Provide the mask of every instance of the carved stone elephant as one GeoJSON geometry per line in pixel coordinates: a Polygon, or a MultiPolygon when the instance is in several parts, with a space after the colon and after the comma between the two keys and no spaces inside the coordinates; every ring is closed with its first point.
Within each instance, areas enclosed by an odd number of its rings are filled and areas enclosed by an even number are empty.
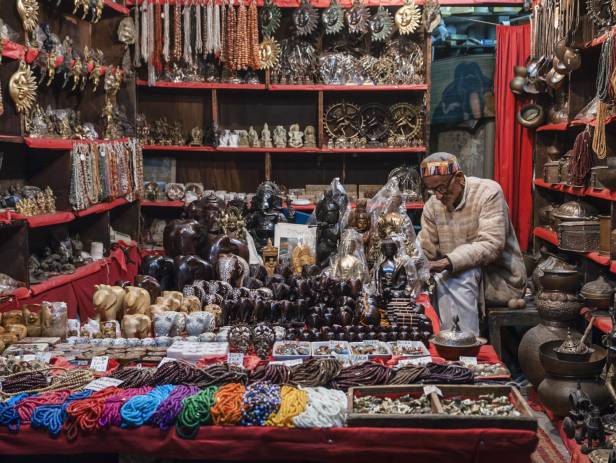
{"type": "Polygon", "coordinates": [[[163,256],[146,256],[142,261],[140,272],[141,274],[155,278],[160,286],[160,290],[162,291],[175,289],[175,266],[172,258],[163,256]]]}
{"type": "Polygon", "coordinates": [[[173,329],[177,324],[177,319],[178,313],[173,311],[166,311],[155,316],[153,323],[153,327],[155,336],[173,336],[172,332],[177,332],[177,329],[173,329]]]}
{"type": "Polygon", "coordinates": [[[195,220],[172,220],[166,226],[164,232],[163,245],[166,255],[173,258],[174,257],[185,255],[197,255],[206,259],[208,254],[207,232],[207,228],[195,220]]]}
{"type": "Polygon", "coordinates": [[[142,288],[132,286],[128,286],[125,291],[124,301],[123,306],[125,315],[142,314],[146,313],[150,305],[150,296],[149,292],[142,288]]]}
{"type": "Polygon", "coordinates": [[[103,285],[95,285],[95,291],[93,295],[93,302],[96,312],[96,319],[101,322],[115,320],[122,317],[122,313],[125,294],[125,290],[121,287],[117,286],[103,285]]]}
{"type": "Polygon", "coordinates": [[[122,319],[122,335],[126,338],[137,338],[142,339],[149,336],[151,327],[151,320],[146,314],[134,314],[132,315],[125,315],[122,319]]]}
{"type": "Polygon", "coordinates": [[[189,336],[197,336],[205,332],[209,332],[213,330],[215,326],[215,322],[214,317],[212,313],[203,311],[195,312],[188,315],[186,319],[186,331],[189,336]]]}
{"type": "Polygon", "coordinates": [[[196,280],[203,280],[208,281],[213,280],[215,276],[213,267],[209,262],[195,255],[187,255],[185,256],[177,256],[175,259],[175,280],[177,284],[177,289],[182,290],[186,285],[191,284],[196,280]]]}

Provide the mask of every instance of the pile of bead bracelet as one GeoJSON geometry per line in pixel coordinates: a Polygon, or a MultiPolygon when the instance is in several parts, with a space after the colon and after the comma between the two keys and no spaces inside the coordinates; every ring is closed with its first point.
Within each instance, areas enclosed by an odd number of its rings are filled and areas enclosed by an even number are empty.
{"type": "Polygon", "coordinates": [[[209,424],[254,426],[305,427],[344,426],[346,412],[346,397],[344,392],[318,387],[296,387],[289,385],[280,386],[269,382],[261,381],[245,386],[239,383],[231,383],[218,388],[212,385],[202,390],[195,386],[177,385],[123,389],[113,386],[94,392],[88,389],[77,391],[55,391],[32,395],[22,394],[13,396],[0,404],[0,426],[5,426],[13,432],[18,432],[22,423],[30,422],[33,428],[45,429],[54,437],[64,431],[71,442],[80,435],[113,427],[128,428],[152,425],[166,431],[175,425],[177,434],[181,437],[190,439],[196,436],[200,427],[209,424]]]}

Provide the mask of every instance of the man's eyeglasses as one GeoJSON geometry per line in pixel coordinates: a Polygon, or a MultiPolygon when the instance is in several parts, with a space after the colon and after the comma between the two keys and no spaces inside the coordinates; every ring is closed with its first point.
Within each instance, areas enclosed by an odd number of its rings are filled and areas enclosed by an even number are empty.
{"type": "Polygon", "coordinates": [[[427,189],[426,192],[430,195],[434,195],[437,193],[441,195],[446,195],[453,180],[455,176],[453,175],[452,174],[449,180],[446,185],[440,185],[437,187],[433,189],[427,189]]]}

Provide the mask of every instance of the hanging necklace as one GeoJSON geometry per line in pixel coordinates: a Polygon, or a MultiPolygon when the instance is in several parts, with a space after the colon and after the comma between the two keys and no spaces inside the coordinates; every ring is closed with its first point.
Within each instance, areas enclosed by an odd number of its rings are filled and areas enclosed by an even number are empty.
{"type": "Polygon", "coordinates": [[[247,18],[247,10],[244,1],[241,0],[238,8],[237,17],[237,25],[235,30],[236,36],[235,42],[236,56],[235,69],[239,71],[247,69],[248,63],[248,50],[247,41],[248,37],[247,18]]]}
{"type": "Polygon", "coordinates": [[[135,33],[135,40],[134,49],[135,47],[133,62],[134,67],[136,68],[140,67],[141,63],[140,50],[140,23],[139,19],[140,15],[140,7],[135,5],[134,11],[135,33]]]}
{"type": "Polygon", "coordinates": [[[182,48],[181,25],[181,6],[179,1],[176,1],[174,8],[174,39],[173,58],[174,62],[178,63],[181,59],[182,55],[182,48]]]}
{"type": "Polygon", "coordinates": [[[185,64],[192,65],[192,58],[191,35],[191,16],[190,14],[191,8],[189,4],[186,4],[183,11],[183,26],[184,38],[183,57],[185,64]]]}
{"type": "Polygon", "coordinates": [[[154,85],[156,80],[156,72],[154,64],[155,35],[154,12],[154,5],[150,4],[147,12],[148,16],[147,23],[148,32],[147,41],[147,52],[148,78],[148,85],[154,85]]]}
{"type": "Polygon", "coordinates": [[[195,54],[203,54],[203,38],[202,23],[201,6],[199,2],[195,6],[195,54]]]}
{"type": "Polygon", "coordinates": [[[143,2],[142,7],[142,16],[141,18],[142,24],[141,32],[142,30],[141,43],[141,56],[143,61],[147,63],[149,55],[148,50],[148,33],[149,29],[148,18],[148,6],[147,2],[143,2]]]}
{"type": "Polygon", "coordinates": [[[260,69],[259,31],[258,28],[258,14],[256,0],[251,0],[248,12],[249,55],[249,66],[254,70],[260,69]]]}
{"type": "Polygon", "coordinates": [[[236,51],[235,46],[235,30],[236,26],[235,9],[233,5],[233,0],[232,0],[228,7],[227,18],[227,42],[226,46],[227,54],[227,65],[228,69],[233,70],[235,69],[235,55],[236,51]]]}
{"type": "Polygon", "coordinates": [[[218,4],[214,4],[214,16],[212,21],[214,30],[213,33],[213,46],[212,52],[216,55],[220,55],[222,48],[221,21],[221,6],[218,4]]]}
{"type": "Polygon", "coordinates": [[[214,32],[213,27],[213,5],[211,0],[209,0],[204,10],[204,27],[203,31],[204,39],[204,49],[203,51],[204,59],[208,54],[213,52],[213,44],[214,40],[213,37],[214,32]]]}
{"type": "Polygon", "coordinates": [[[155,5],[154,12],[154,42],[153,61],[153,65],[156,72],[160,74],[162,71],[162,64],[163,42],[163,28],[161,10],[161,4],[157,1],[155,5]]]}
{"type": "Polygon", "coordinates": [[[167,67],[170,60],[170,20],[169,16],[170,14],[170,10],[169,3],[165,2],[163,6],[164,25],[163,40],[163,59],[167,67]]]}

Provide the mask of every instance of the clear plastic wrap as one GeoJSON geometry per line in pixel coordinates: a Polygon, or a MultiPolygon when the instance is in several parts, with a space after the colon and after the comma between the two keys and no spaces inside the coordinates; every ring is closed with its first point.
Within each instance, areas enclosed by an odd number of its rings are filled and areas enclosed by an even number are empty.
{"type": "Polygon", "coordinates": [[[332,259],[330,273],[332,277],[343,280],[354,279],[360,279],[363,283],[367,283],[369,279],[369,275],[368,266],[364,251],[362,235],[354,229],[350,228],[343,231],[336,255],[332,259]]]}
{"type": "Polygon", "coordinates": [[[396,260],[404,263],[411,287],[418,289],[422,283],[428,280],[430,275],[428,265],[418,240],[411,220],[406,211],[406,197],[400,190],[398,177],[391,177],[387,182],[372,199],[368,201],[367,210],[371,218],[371,224],[370,237],[367,254],[368,262],[371,266],[372,270],[382,262],[383,258],[380,248],[381,241],[388,238],[394,240],[398,245],[396,260]],[[416,278],[416,281],[411,283],[411,278],[416,278]]]}

